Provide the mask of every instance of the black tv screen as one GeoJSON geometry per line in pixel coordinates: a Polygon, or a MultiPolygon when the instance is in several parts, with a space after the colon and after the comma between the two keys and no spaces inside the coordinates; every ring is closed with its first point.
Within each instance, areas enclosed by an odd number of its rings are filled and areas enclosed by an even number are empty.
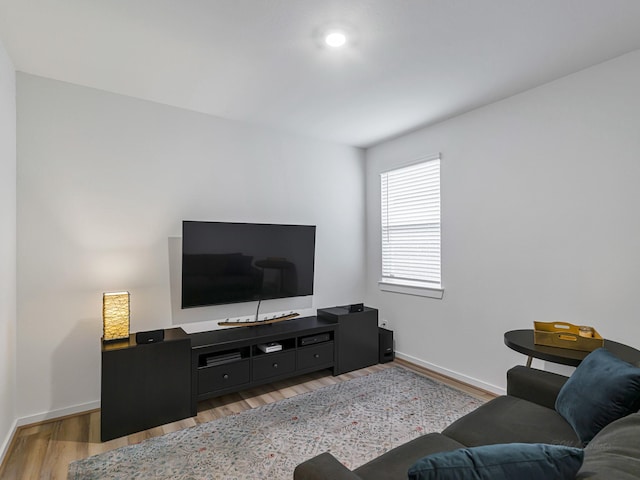
{"type": "Polygon", "coordinates": [[[216,222],[184,221],[182,241],[182,309],[186,308],[309,295],[313,295],[315,242],[315,226],[216,222]]]}

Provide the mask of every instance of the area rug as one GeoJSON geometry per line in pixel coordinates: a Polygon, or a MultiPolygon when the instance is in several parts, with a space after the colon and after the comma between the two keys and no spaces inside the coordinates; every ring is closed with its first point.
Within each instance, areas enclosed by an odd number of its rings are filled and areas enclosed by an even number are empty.
{"type": "Polygon", "coordinates": [[[296,465],[325,451],[330,452],[350,469],[357,467],[393,448],[425,433],[440,431],[456,419],[480,406],[484,402],[465,393],[400,367],[392,368],[363,376],[229,416],[74,462],[70,464],[68,479],[165,479],[196,480],[203,479],[238,480],[291,479],[296,465]]]}

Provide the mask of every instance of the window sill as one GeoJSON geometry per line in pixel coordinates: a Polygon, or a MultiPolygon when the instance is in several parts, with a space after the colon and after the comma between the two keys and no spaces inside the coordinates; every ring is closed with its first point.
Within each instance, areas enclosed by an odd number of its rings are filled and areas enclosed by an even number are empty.
{"type": "Polygon", "coordinates": [[[444,289],[436,286],[430,287],[419,285],[412,285],[397,283],[381,280],[378,283],[380,291],[383,291],[404,294],[438,299],[442,299],[444,294],[444,289]]]}

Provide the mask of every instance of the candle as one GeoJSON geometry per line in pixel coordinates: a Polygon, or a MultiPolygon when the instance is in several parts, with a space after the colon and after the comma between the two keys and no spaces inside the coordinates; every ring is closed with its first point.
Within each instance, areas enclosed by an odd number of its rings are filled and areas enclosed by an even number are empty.
{"type": "Polygon", "coordinates": [[[581,337],[592,338],[593,336],[594,329],[592,327],[584,326],[580,326],[579,329],[579,334],[581,337]]]}

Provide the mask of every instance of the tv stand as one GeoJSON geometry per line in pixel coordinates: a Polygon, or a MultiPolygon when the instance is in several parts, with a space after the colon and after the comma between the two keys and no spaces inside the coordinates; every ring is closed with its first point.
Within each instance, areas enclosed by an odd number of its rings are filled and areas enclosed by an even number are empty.
{"type": "Polygon", "coordinates": [[[330,368],[337,375],[337,362],[338,326],[336,322],[320,319],[314,316],[294,319],[271,324],[248,327],[240,327],[190,334],[191,341],[192,381],[192,410],[195,410],[198,401],[299,375],[330,368]],[[273,342],[280,344],[283,349],[266,354],[258,346],[273,342]]]}
{"type": "Polygon", "coordinates": [[[101,440],[105,441],[191,416],[197,415],[197,402],[203,400],[284,379],[329,368],[336,375],[377,363],[377,332],[374,340],[369,331],[377,330],[377,310],[366,308],[364,312],[349,313],[340,309],[318,310],[319,316],[306,317],[251,327],[239,327],[187,334],[181,328],[165,329],[165,341],[137,346],[134,334],[127,341],[102,345],[101,440]],[[282,348],[272,352],[273,347],[261,349],[259,345],[277,343],[282,348]]]}

